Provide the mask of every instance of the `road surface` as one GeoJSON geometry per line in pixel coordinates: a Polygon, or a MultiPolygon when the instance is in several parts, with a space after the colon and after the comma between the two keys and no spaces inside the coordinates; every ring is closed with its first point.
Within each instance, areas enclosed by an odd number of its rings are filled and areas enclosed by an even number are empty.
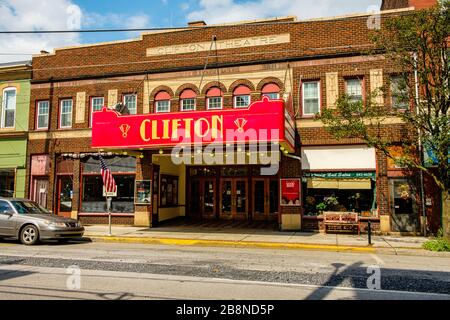
{"type": "Polygon", "coordinates": [[[2,240],[0,244],[0,299],[272,299],[309,299],[313,300],[332,299],[450,299],[450,256],[435,256],[351,253],[305,250],[281,250],[246,248],[197,247],[109,243],[70,243],[66,244],[48,243],[32,247],[20,245],[16,242],[2,240]]]}

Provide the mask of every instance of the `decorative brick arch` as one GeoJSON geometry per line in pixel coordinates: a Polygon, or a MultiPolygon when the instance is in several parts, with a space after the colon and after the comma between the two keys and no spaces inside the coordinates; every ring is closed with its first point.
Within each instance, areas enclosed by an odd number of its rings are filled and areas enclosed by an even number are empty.
{"type": "Polygon", "coordinates": [[[241,79],[234,81],[230,86],[228,92],[232,94],[237,87],[241,85],[247,86],[252,92],[255,91],[255,88],[252,82],[246,79],[241,79]]]}
{"type": "Polygon", "coordinates": [[[179,97],[184,90],[189,89],[193,90],[198,96],[200,94],[199,90],[197,86],[191,83],[187,83],[182,85],[176,90],[174,97],[179,98],[179,97]]]}
{"type": "Polygon", "coordinates": [[[155,97],[157,93],[161,91],[166,91],[173,99],[174,95],[172,89],[170,87],[163,85],[156,87],[151,93],[149,97],[151,99],[149,100],[154,100],[155,97]]]}
{"type": "Polygon", "coordinates": [[[265,85],[271,83],[277,84],[280,88],[280,91],[284,91],[284,86],[283,82],[279,79],[275,77],[268,77],[263,79],[258,83],[257,87],[257,91],[261,91],[264,86],[265,85]]]}
{"type": "Polygon", "coordinates": [[[222,90],[223,94],[228,93],[227,89],[223,84],[223,83],[215,81],[214,81],[207,83],[203,88],[201,93],[203,94],[201,95],[206,95],[206,93],[210,88],[214,87],[218,87],[222,90]]]}

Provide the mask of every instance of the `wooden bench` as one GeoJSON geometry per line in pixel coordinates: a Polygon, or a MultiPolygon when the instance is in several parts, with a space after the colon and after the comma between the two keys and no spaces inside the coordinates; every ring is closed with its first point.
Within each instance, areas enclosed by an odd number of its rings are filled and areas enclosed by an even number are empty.
{"type": "Polygon", "coordinates": [[[323,212],[323,220],[325,228],[325,233],[327,233],[328,227],[333,226],[333,231],[342,231],[353,230],[356,226],[357,228],[358,235],[360,235],[360,222],[359,218],[358,213],[352,212],[323,212]]]}

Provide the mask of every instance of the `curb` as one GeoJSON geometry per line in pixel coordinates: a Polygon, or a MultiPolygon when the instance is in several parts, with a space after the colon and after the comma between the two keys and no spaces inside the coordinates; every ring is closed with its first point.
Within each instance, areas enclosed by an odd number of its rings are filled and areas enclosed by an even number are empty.
{"type": "Polygon", "coordinates": [[[258,248],[276,249],[302,249],[347,252],[362,252],[373,253],[377,251],[375,248],[367,246],[351,246],[325,245],[315,244],[293,243],[257,242],[259,241],[239,241],[217,240],[184,239],[170,238],[153,238],[131,237],[105,236],[87,236],[93,242],[124,243],[149,244],[169,245],[190,246],[222,247],[258,248]]]}

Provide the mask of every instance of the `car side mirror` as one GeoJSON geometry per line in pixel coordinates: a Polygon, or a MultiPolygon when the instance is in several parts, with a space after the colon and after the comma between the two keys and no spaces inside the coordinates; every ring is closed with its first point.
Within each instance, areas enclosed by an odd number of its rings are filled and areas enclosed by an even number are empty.
{"type": "Polygon", "coordinates": [[[11,212],[7,211],[9,212],[0,212],[0,214],[7,215],[7,216],[11,216],[15,213],[11,212]]]}

